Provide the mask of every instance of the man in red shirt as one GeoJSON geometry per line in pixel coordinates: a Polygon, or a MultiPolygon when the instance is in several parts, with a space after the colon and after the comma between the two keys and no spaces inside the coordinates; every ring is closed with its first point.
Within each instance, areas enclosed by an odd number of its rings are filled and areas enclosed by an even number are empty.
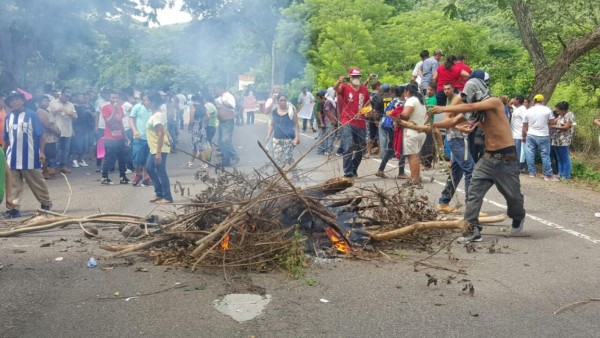
{"type": "Polygon", "coordinates": [[[361,84],[361,70],[358,68],[353,68],[349,70],[350,83],[346,83],[346,78],[342,75],[335,84],[334,89],[338,94],[338,99],[340,112],[341,134],[341,142],[340,146],[343,150],[343,163],[344,177],[357,177],[357,171],[362,159],[366,144],[366,131],[365,114],[361,114],[361,109],[370,105],[370,96],[367,87],[361,84]]]}
{"type": "Polygon", "coordinates": [[[123,124],[124,113],[122,107],[122,102],[118,92],[112,92],[109,99],[109,103],[102,107],[102,117],[105,122],[104,144],[105,150],[105,154],[102,166],[102,175],[101,184],[106,185],[112,184],[112,182],[108,177],[109,168],[113,167],[117,158],[119,162],[120,184],[127,184],[130,182],[125,173],[126,169],[126,161],[127,141],[123,124]]]}
{"type": "MultiPolygon", "coordinates": [[[[458,55],[455,64],[461,71],[463,70],[467,72],[470,75],[472,73],[472,69],[466,64],[464,63],[465,57],[464,55],[458,55]]],[[[461,78],[458,82],[454,84],[459,93],[463,90],[467,80],[463,78],[461,78]]]]}

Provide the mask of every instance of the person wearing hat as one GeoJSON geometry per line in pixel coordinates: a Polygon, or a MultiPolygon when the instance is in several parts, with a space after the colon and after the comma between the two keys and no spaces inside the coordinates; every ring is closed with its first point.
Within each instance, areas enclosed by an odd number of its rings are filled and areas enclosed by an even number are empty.
{"type": "Polygon", "coordinates": [[[447,113],[454,117],[433,123],[431,127],[454,127],[466,133],[472,132],[476,125],[483,129],[486,135],[485,143],[486,151],[475,167],[469,188],[464,219],[469,223],[469,227],[463,236],[457,240],[460,243],[478,242],[482,240],[481,233],[482,228],[479,222],[479,216],[485,195],[494,184],[506,200],[508,205],[507,214],[512,220],[511,234],[522,232],[526,213],[524,207],[524,199],[520,189],[519,172],[519,159],[508,121],[504,112],[504,107],[500,99],[492,96],[482,78],[472,78],[466,84],[460,95],[460,99],[456,99],[453,105],[447,106],[435,106],[430,109],[429,114],[447,113]]]}
{"type": "Polygon", "coordinates": [[[432,56],[424,60],[421,67],[422,72],[421,89],[424,95],[427,88],[430,84],[434,83],[433,78],[434,73],[440,66],[439,62],[444,54],[441,49],[437,49],[432,56]]]}
{"type": "Polygon", "coordinates": [[[532,107],[528,109],[523,118],[522,141],[527,148],[526,157],[530,177],[536,177],[535,155],[539,152],[542,161],[543,173],[545,181],[559,181],[559,179],[554,177],[552,169],[550,156],[551,142],[549,128],[549,124],[553,121],[553,117],[551,109],[544,105],[544,98],[543,94],[538,94],[534,96],[532,107]]]}
{"type": "Polygon", "coordinates": [[[37,113],[24,108],[25,99],[22,93],[12,92],[5,101],[10,110],[7,115],[3,132],[5,141],[4,148],[6,155],[6,161],[10,168],[11,174],[10,191],[7,191],[7,198],[6,202],[7,210],[4,215],[5,218],[19,218],[21,214],[19,210],[23,191],[23,182],[27,183],[35,197],[40,202],[42,210],[50,210],[52,203],[50,199],[50,195],[41,171],[41,163],[45,161],[44,149],[45,145],[44,130],[37,113]]]}
{"type": "Polygon", "coordinates": [[[346,83],[346,77],[340,76],[334,86],[334,90],[338,93],[338,106],[340,113],[341,135],[341,141],[340,146],[343,150],[343,165],[344,177],[358,177],[357,170],[361,162],[366,143],[366,128],[365,115],[360,112],[366,110],[370,104],[371,98],[366,86],[361,84],[361,69],[352,67],[349,71],[350,83],[346,83]]]}

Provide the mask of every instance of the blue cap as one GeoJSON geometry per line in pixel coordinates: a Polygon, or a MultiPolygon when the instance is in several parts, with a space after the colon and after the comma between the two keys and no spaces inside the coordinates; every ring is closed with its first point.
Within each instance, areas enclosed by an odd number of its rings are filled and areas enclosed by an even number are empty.
{"type": "Polygon", "coordinates": [[[391,88],[389,84],[385,83],[381,86],[382,90],[390,90],[391,88]]]}
{"type": "Polygon", "coordinates": [[[322,97],[325,96],[326,92],[326,90],[322,90],[318,92],[317,95],[318,97],[322,97]]]}
{"type": "Polygon", "coordinates": [[[485,76],[485,72],[483,70],[477,69],[472,72],[470,76],[471,79],[478,78],[476,79],[484,80],[485,76]]]}

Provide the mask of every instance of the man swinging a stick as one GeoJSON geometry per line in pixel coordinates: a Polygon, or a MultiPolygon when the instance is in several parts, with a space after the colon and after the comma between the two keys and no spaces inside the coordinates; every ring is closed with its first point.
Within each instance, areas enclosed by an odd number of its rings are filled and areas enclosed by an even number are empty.
{"type": "Polygon", "coordinates": [[[433,123],[430,127],[443,128],[453,127],[466,133],[470,132],[478,125],[486,134],[485,143],[486,151],[475,167],[469,188],[464,219],[471,225],[464,236],[458,239],[459,243],[477,242],[482,241],[480,232],[482,228],[479,222],[479,215],[485,194],[494,184],[507,201],[508,208],[507,214],[512,220],[511,234],[515,234],[522,231],[526,214],[523,206],[524,199],[520,189],[519,172],[519,159],[508,121],[504,111],[504,106],[499,98],[492,97],[483,79],[483,71],[478,70],[473,73],[460,95],[463,103],[447,106],[436,106],[430,109],[429,114],[436,114],[445,113],[454,114],[454,117],[433,123]]]}

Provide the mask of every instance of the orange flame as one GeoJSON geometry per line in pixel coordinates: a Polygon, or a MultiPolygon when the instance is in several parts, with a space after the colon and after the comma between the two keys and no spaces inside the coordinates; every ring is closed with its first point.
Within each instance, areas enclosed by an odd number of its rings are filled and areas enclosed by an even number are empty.
{"type": "Polygon", "coordinates": [[[229,250],[229,241],[230,237],[228,232],[223,239],[220,245],[222,250],[229,250]]]}
{"type": "Polygon", "coordinates": [[[348,243],[342,239],[339,238],[336,232],[332,229],[328,227],[325,230],[334,247],[340,252],[346,254],[350,251],[350,247],[348,243]]]}

